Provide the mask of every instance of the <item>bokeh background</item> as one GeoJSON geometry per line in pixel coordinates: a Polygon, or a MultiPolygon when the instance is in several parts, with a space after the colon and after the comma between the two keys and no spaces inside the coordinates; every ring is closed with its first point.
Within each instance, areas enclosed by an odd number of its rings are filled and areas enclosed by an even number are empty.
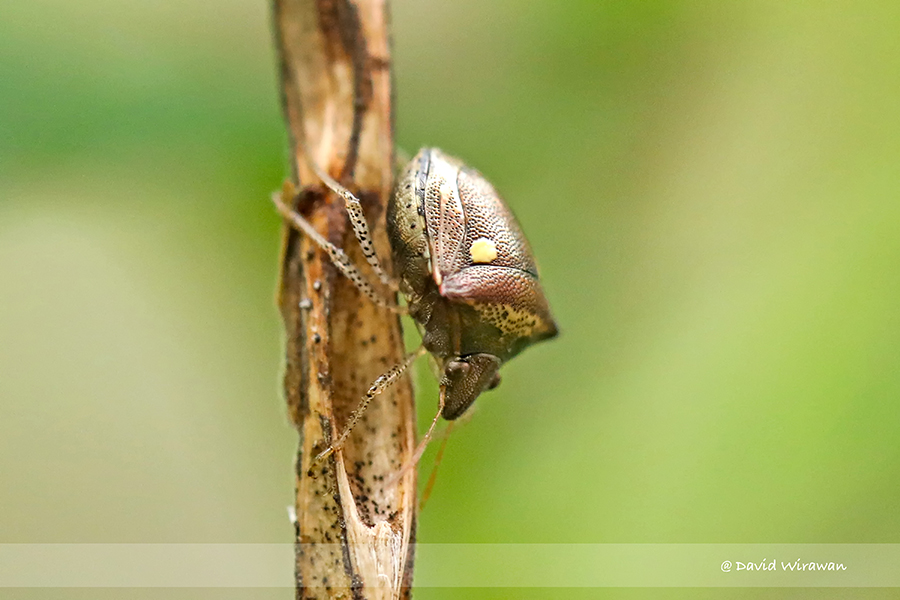
{"type": "MultiPolygon", "coordinates": [[[[398,145],[410,152],[427,143],[466,158],[500,188],[528,233],[563,335],[526,352],[505,368],[503,386],[479,400],[474,417],[454,432],[417,537],[423,542],[887,542],[900,543],[900,35],[900,4],[891,2],[610,2],[597,0],[393,1],[398,145]]],[[[280,224],[267,199],[288,171],[266,1],[258,0],[177,1],[34,0],[0,3],[0,542],[290,542],[294,439],[280,395],[281,327],[273,304],[280,224]]],[[[447,590],[420,590],[416,597],[800,598],[895,597],[890,590],[447,590]]],[[[54,598],[202,597],[200,590],[56,590],[54,598]]],[[[432,415],[436,387],[427,369],[420,369],[420,418],[432,415]]],[[[290,598],[292,590],[225,590],[207,597],[290,598]]],[[[2,597],[48,598],[47,591],[0,590],[2,597]]]]}

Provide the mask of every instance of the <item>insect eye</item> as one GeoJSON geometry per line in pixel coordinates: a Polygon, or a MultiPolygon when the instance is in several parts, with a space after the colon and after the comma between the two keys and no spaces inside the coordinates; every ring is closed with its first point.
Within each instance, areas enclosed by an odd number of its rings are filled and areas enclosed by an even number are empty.
{"type": "Polygon", "coordinates": [[[446,364],[445,372],[448,377],[464,377],[471,368],[468,362],[458,361],[451,361],[446,364]]]}
{"type": "Polygon", "coordinates": [[[501,376],[499,372],[494,374],[492,379],[488,385],[486,389],[488,390],[492,390],[499,386],[502,380],[501,376]]]}

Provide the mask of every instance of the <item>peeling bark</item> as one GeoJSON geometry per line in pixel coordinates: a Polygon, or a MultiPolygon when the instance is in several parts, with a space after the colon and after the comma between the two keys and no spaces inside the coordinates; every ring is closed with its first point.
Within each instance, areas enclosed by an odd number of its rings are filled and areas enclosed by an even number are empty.
{"type": "MultiPolygon", "coordinates": [[[[296,564],[297,598],[408,598],[411,583],[416,512],[416,474],[413,468],[391,489],[384,483],[411,459],[415,446],[415,416],[411,382],[405,376],[373,401],[342,449],[318,462],[313,459],[341,430],[370,384],[380,375],[404,359],[403,339],[398,316],[374,305],[336,271],[326,255],[300,233],[284,227],[278,301],[286,331],[286,363],[284,385],[289,414],[300,435],[296,467],[296,564]]],[[[342,201],[319,182],[308,166],[306,155],[360,197],[383,264],[390,266],[390,254],[384,226],[384,211],[393,183],[393,132],[389,37],[386,0],[274,0],[275,37],[280,60],[283,106],[290,140],[293,185],[285,185],[297,210],[330,241],[343,248],[358,265],[366,263],[349,225],[342,201]]]]}

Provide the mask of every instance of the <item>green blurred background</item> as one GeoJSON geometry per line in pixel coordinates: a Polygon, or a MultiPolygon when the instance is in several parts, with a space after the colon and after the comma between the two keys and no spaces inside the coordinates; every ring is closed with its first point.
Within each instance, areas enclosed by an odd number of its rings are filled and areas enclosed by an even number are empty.
{"type": "MultiPolygon", "coordinates": [[[[610,2],[593,0],[393,1],[398,145],[410,152],[427,143],[465,158],[499,187],[527,231],[563,335],[528,351],[504,368],[504,385],[478,401],[475,417],[454,432],[417,537],[423,542],[900,542],[900,311],[900,4],[892,2],[610,2]]],[[[35,0],[0,3],[0,542],[290,542],[294,438],[280,395],[281,326],[273,303],[280,225],[267,198],[288,170],[266,2],[249,0],[126,2],[119,0],[35,0]]],[[[888,590],[449,590],[420,590],[416,597],[798,598],[897,597],[888,590]]],[[[64,597],[198,597],[198,591],[81,591],[64,597]]],[[[436,401],[434,380],[424,368],[418,376],[421,419],[429,419],[436,401]]],[[[214,597],[292,598],[290,590],[215,592],[214,597]]]]}

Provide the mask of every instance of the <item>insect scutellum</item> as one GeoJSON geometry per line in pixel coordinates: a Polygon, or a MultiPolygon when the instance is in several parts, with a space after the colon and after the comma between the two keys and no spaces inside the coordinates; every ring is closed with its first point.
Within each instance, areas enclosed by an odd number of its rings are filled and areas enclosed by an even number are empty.
{"type": "Polygon", "coordinates": [[[436,148],[423,148],[406,166],[398,178],[385,215],[395,280],[388,276],[375,251],[370,231],[358,199],[315,164],[309,165],[326,186],[344,199],[353,230],[370,267],[384,286],[401,292],[406,300],[406,308],[381,295],[344,252],[323,238],[304,218],[290,208],[292,198],[273,197],[280,214],[325,250],[339,270],[376,304],[399,313],[407,312],[422,332],[421,346],[374,382],[340,434],[320,458],[341,447],[370,401],[401,376],[418,355],[429,352],[441,369],[439,410],[413,459],[417,460],[432,434],[439,416],[451,421],[462,415],[483,391],[494,388],[500,382],[499,367],[530,345],[558,334],[538,277],[538,270],[527,241],[517,221],[491,184],[478,172],[436,148]]]}

